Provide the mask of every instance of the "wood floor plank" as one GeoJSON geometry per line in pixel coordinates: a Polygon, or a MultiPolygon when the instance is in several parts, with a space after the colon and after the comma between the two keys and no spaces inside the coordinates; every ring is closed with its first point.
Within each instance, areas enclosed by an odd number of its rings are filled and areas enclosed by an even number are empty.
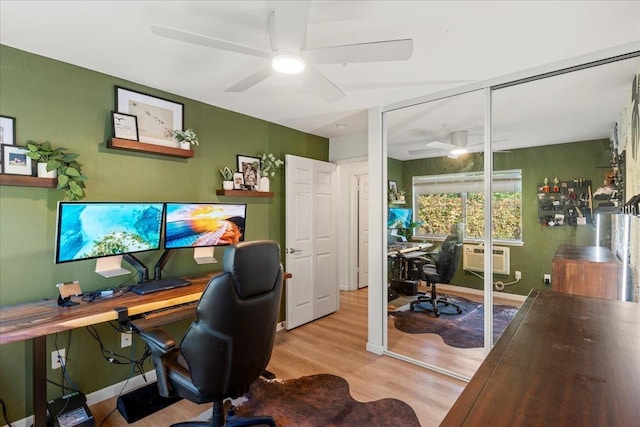
{"type": "MultiPolygon", "coordinates": [[[[371,401],[384,398],[396,398],[408,403],[415,411],[423,427],[438,426],[467,383],[388,356],[378,356],[365,350],[367,339],[367,311],[368,295],[366,288],[356,291],[340,293],[340,311],[289,331],[281,331],[276,334],[276,341],[268,369],[282,380],[320,373],[334,374],[345,378],[349,383],[351,395],[358,401],[371,401]]],[[[194,417],[211,408],[209,404],[197,405],[184,400],[132,424],[128,424],[117,411],[104,420],[108,413],[116,407],[116,397],[90,407],[98,426],[109,427],[129,426],[138,427],[159,427],[194,417]]],[[[456,363],[464,366],[466,362],[464,358],[456,363]]],[[[445,345],[436,341],[434,345],[445,345]]],[[[418,345],[414,337],[414,346],[418,345]]]]}

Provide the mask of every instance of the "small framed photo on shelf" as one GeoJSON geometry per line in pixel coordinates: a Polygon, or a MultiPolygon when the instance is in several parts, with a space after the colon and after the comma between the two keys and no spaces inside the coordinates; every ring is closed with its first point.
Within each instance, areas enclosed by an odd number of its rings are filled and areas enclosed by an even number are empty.
{"type": "Polygon", "coordinates": [[[391,202],[398,201],[398,192],[397,185],[396,181],[391,181],[391,179],[388,183],[389,201],[391,202]]]}
{"type": "Polygon", "coordinates": [[[244,177],[242,173],[240,172],[235,172],[233,175],[233,180],[234,186],[232,187],[236,190],[242,190],[242,188],[244,184],[244,177]]]}
{"type": "Polygon", "coordinates": [[[256,157],[245,156],[241,155],[237,155],[238,171],[242,173],[244,182],[243,187],[249,187],[248,189],[254,190],[258,187],[260,176],[260,159],[256,157]]]}
{"type": "Polygon", "coordinates": [[[1,145],[2,151],[2,169],[3,173],[10,174],[33,176],[32,159],[25,154],[29,152],[27,148],[14,145],[3,144],[1,145]]]}
{"type": "Polygon", "coordinates": [[[15,127],[16,119],[8,116],[0,116],[0,144],[16,145],[16,125],[15,127]]]}
{"type": "Polygon", "coordinates": [[[114,136],[115,138],[131,140],[138,141],[138,137],[137,116],[132,115],[123,113],[116,112],[112,112],[113,124],[114,136]]]}

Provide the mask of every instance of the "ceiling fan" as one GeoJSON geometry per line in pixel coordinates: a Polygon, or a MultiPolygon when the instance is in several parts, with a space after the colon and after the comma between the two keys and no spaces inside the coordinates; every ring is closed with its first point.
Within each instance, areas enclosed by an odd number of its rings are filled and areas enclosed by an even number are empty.
{"type": "MultiPolygon", "coordinates": [[[[432,141],[426,144],[430,148],[424,149],[409,150],[409,155],[420,155],[432,153],[434,149],[439,150],[445,150],[449,151],[448,158],[457,159],[462,155],[468,153],[471,148],[483,146],[484,142],[480,141],[479,143],[468,145],[468,131],[464,130],[465,131],[454,131],[449,134],[450,142],[432,141]]],[[[494,143],[506,140],[506,138],[493,141],[494,143]]],[[[496,152],[509,152],[507,151],[493,151],[496,152]]]]}
{"type": "Polygon", "coordinates": [[[329,102],[337,101],[345,96],[344,92],[311,64],[342,64],[364,62],[380,62],[406,60],[411,57],[413,50],[413,39],[389,40],[306,49],[304,45],[311,1],[276,1],[274,10],[269,16],[267,24],[271,50],[267,50],[164,26],[152,25],[150,30],[157,35],[176,40],[267,59],[272,62],[225,90],[227,92],[242,92],[258,84],[276,72],[291,74],[304,72],[305,83],[315,92],[329,102]]]}

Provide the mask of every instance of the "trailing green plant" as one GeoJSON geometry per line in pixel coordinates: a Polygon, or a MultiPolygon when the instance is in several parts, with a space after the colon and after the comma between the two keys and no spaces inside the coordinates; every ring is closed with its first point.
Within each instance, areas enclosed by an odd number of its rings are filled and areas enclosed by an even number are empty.
{"type": "Polygon", "coordinates": [[[219,169],[220,172],[222,176],[225,181],[229,181],[233,180],[233,173],[229,167],[225,166],[223,169],[219,169]]]}
{"type": "Polygon", "coordinates": [[[181,143],[184,142],[188,143],[192,145],[199,145],[198,137],[197,137],[195,132],[190,128],[184,131],[180,130],[174,130],[173,135],[176,141],[181,143]]]}
{"type": "Polygon", "coordinates": [[[69,152],[63,147],[53,148],[49,141],[40,143],[28,140],[27,145],[28,153],[25,154],[35,161],[47,164],[47,171],[57,170],[57,188],[63,190],[67,200],[79,200],[84,198],[85,194],[84,190],[87,177],[81,174],[81,164],[76,161],[78,154],[69,152]]]}

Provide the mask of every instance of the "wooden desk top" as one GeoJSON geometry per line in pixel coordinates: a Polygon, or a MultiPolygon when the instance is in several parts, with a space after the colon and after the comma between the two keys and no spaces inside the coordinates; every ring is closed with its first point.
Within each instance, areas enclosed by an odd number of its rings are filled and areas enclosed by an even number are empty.
{"type": "MultiPolygon", "coordinates": [[[[80,304],[70,307],[58,307],[56,299],[47,300],[4,307],[0,307],[0,345],[33,338],[117,319],[116,307],[127,307],[130,316],[179,305],[195,301],[199,299],[210,279],[222,273],[217,272],[208,276],[189,278],[191,285],[144,295],[140,295],[130,292],[118,297],[104,299],[92,302],[85,302],[78,298],[71,298],[80,304]]],[[[292,278],[291,273],[284,272],[283,281],[292,278]]]]}
{"type": "Polygon", "coordinates": [[[579,262],[602,263],[611,263],[620,264],[609,248],[598,246],[563,245],[560,244],[553,257],[553,261],[572,261],[579,262]]]}
{"type": "Polygon", "coordinates": [[[480,425],[513,426],[527,425],[536,426],[625,426],[636,425],[640,416],[640,365],[638,361],[640,357],[640,304],[564,294],[549,291],[533,290],[510,324],[448,413],[441,426],[476,426],[480,425]]]}
{"type": "Polygon", "coordinates": [[[201,277],[199,278],[190,278],[191,285],[179,288],[142,295],[129,292],[121,296],[92,302],[84,302],[77,298],[71,299],[81,304],[70,307],[59,307],[55,299],[4,307],[0,311],[0,345],[30,339],[75,328],[96,324],[117,319],[116,307],[127,307],[129,316],[163,308],[170,307],[198,300],[211,277],[201,277]]]}

